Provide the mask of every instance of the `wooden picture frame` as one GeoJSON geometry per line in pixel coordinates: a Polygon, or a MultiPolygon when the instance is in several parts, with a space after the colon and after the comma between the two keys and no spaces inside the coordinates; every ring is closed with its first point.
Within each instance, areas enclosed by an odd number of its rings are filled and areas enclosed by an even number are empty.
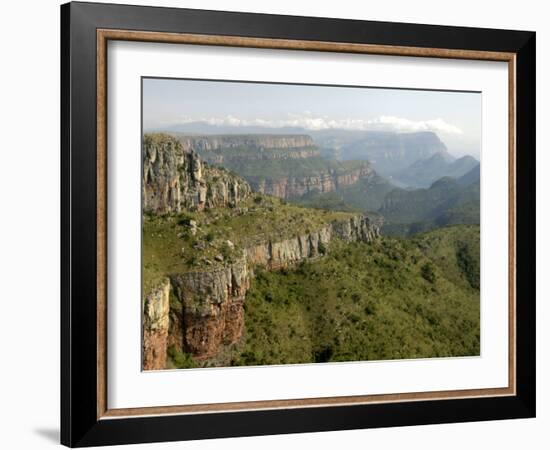
{"type": "Polygon", "coordinates": [[[535,33],[529,32],[240,13],[85,3],[76,2],[61,6],[61,143],[61,202],[62,206],[61,253],[61,387],[61,442],[69,446],[83,446],[338,430],[361,428],[534,417],[535,409],[535,33]],[[183,405],[127,409],[110,409],[107,404],[106,346],[107,338],[106,277],[107,271],[106,178],[107,126],[106,106],[107,92],[107,43],[114,40],[350,53],[506,61],[509,68],[509,314],[509,382],[506,388],[261,401],[255,402],[217,403],[197,406],[183,405]]]}

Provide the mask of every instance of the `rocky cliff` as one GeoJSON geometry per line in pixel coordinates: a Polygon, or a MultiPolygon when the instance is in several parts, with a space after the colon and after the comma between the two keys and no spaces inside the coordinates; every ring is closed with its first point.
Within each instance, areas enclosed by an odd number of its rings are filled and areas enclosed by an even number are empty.
{"type": "Polygon", "coordinates": [[[192,210],[202,210],[206,208],[235,205],[247,197],[250,193],[250,186],[242,179],[221,168],[213,168],[202,162],[195,152],[185,149],[181,142],[171,136],[163,134],[145,134],[143,144],[143,162],[142,203],[144,212],[163,214],[178,212],[185,209],[192,210]]]}
{"type": "Polygon", "coordinates": [[[274,135],[254,134],[252,135],[220,135],[198,136],[181,136],[180,141],[184,149],[188,151],[193,150],[198,152],[225,149],[235,149],[246,148],[260,150],[285,149],[296,149],[310,147],[314,147],[315,145],[311,137],[307,135],[274,135]]]}
{"type": "Polygon", "coordinates": [[[245,249],[245,254],[248,262],[252,265],[259,265],[271,270],[283,268],[305,259],[321,256],[328,250],[328,245],[332,239],[337,238],[346,242],[354,242],[358,241],[369,242],[376,238],[379,234],[379,228],[371,223],[369,217],[358,215],[346,220],[333,222],[318,230],[284,240],[274,242],[270,241],[245,249]]]}
{"type": "Polygon", "coordinates": [[[334,160],[330,161],[320,157],[320,151],[310,136],[306,135],[213,135],[209,136],[179,136],[183,150],[197,152],[202,160],[214,165],[223,166],[243,177],[255,191],[285,199],[298,198],[311,192],[326,193],[357,183],[360,179],[373,174],[373,169],[367,161],[342,163],[334,160]]]}
{"type": "Polygon", "coordinates": [[[172,274],[170,278],[174,290],[174,294],[179,302],[175,315],[179,318],[180,330],[175,329],[172,331],[182,333],[175,338],[181,341],[181,348],[185,351],[192,354],[198,359],[207,358],[215,355],[222,344],[230,345],[236,342],[241,336],[244,323],[244,303],[246,292],[250,285],[250,277],[247,263],[243,257],[240,261],[207,271],[172,274]]]}
{"type": "Polygon", "coordinates": [[[311,192],[326,193],[357,183],[362,178],[370,176],[375,173],[366,161],[358,167],[349,169],[344,171],[327,168],[325,172],[317,173],[305,176],[274,178],[268,179],[257,177],[247,178],[253,190],[270,195],[285,199],[298,198],[311,192]]]}
{"type": "Polygon", "coordinates": [[[166,360],[167,343],[169,328],[169,317],[170,307],[169,303],[170,285],[170,280],[167,278],[162,278],[158,282],[150,291],[146,296],[143,307],[143,366],[144,370],[156,370],[165,368],[166,360]]]}
{"type": "Polygon", "coordinates": [[[315,145],[311,137],[304,135],[212,135],[210,136],[180,136],[179,138],[184,150],[197,152],[203,160],[211,164],[222,165],[232,169],[238,168],[242,164],[254,161],[277,161],[290,159],[294,160],[320,156],[319,150],[315,145]]]}
{"type": "Polygon", "coordinates": [[[211,358],[217,354],[222,346],[236,343],[241,337],[244,325],[244,309],[245,297],[253,278],[253,268],[259,266],[272,270],[284,268],[305,259],[320,257],[329,251],[329,243],[335,238],[348,242],[359,241],[370,242],[379,235],[379,229],[366,216],[358,215],[345,220],[332,222],[316,230],[279,241],[270,241],[242,250],[242,257],[232,262],[225,262],[201,271],[169,274],[169,288],[164,284],[152,290],[146,298],[144,329],[144,367],[151,369],[164,368],[163,360],[159,355],[166,351],[168,345],[174,345],[177,350],[192,354],[198,360],[211,358]],[[170,308],[166,307],[170,285],[175,299],[170,308]]]}

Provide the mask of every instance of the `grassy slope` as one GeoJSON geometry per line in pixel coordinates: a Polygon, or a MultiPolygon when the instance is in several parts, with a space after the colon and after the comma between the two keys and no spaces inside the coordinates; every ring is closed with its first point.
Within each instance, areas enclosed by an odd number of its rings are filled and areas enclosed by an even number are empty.
{"type": "Polygon", "coordinates": [[[479,273],[479,226],[456,226],[430,232],[412,239],[384,238],[373,244],[358,243],[345,245],[335,241],[329,255],[318,261],[303,263],[293,270],[274,272],[258,271],[246,301],[245,331],[241,343],[205,365],[253,365],[362,360],[372,360],[471,355],[479,355],[479,278],[471,283],[472,273],[479,273]]]}
{"type": "Polygon", "coordinates": [[[328,223],[353,216],[348,213],[307,209],[292,205],[273,197],[257,194],[235,208],[218,208],[195,213],[188,212],[167,217],[145,216],[142,229],[143,237],[143,284],[146,293],[156,279],[169,273],[197,270],[203,270],[211,264],[220,264],[215,261],[215,256],[222,254],[227,262],[241,253],[244,248],[270,240],[277,241],[310,231],[317,230],[328,223]],[[189,224],[190,219],[197,222],[197,232],[193,237],[189,224]],[[227,239],[235,245],[233,251],[227,244],[227,239]]]}

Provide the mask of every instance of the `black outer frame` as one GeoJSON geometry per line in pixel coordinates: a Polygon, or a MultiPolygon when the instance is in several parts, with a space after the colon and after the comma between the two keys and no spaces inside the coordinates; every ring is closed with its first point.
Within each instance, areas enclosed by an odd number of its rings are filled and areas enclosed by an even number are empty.
{"type": "Polygon", "coordinates": [[[259,14],[73,2],[61,6],[61,444],[73,447],[321,431],[534,417],[536,409],[535,342],[535,33],[531,32],[259,14]],[[516,53],[516,193],[517,279],[516,296],[517,396],[491,397],[271,410],[106,419],[97,420],[97,298],[96,275],[97,266],[96,203],[96,32],[98,28],[256,37],[505,52],[516,53]]]}

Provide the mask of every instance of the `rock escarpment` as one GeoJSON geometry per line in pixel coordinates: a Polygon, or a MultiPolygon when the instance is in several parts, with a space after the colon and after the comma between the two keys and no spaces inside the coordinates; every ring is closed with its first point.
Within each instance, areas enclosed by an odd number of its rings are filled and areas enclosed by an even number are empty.
{"type": "MultiPolygon", "coordinates": [[[[184,149],[188,151],[193,150],[199,152],[204,152],[225,149],[240,149],[244,148],[258,150],[291,149],[309,148],[316,147],[311,137],[307,135],[269,135],[255,134],[253,135],[220,135],[198,136],[181,136],[180,141],[184,149]]],[[[270,152],[266,152],[266,157],[269,157],[270,152]]],[[[276,155],[277,151],[272,153],[276,155]]]]}
{"type": "Polygon", "coordinates": [[[209,271],[174,274],[170,276],[175,295],[179,302],[178,310],[174,315],[179,316],[180,330],[173,330],[181,332],[180,336],[182,349],[198,358],[207,358],[215,355],[222,344],[230,345],[236,342],[241,336],[244,324],[244,306],[245,296],[250,284],[250,277],[247,262],[243,259],[227,266],[217,268],[209,271]]]}
{"type": "Polygon", "coordinates": [[[358,215],[346,220],[333,222],[316,231],[304,234],[280,241],[263,243],[246,249],[245,254],[249,263],[253,265],[259,265],[271,270],[283,268],[305,259],[321,256],[328,251],[328,245],[332,239],[337,238],[346,242],[369,242],[379,236],[379,228],[371,223],[369,217],[358,215]]]}
{"type": "Polygon", "coordinates": [[[249,178],[248,180],[253,190],[270,195],[285,199],[298,198],[303,196],[311,192],[326,193],[335,191],[340,188],[353,185],[363,178],[371,176],[375,174],[370,165],[366,161],[358,167],[344,171],[340,171],[328,169],[324,172],[306,176],[274,178],[267,179],[263,178],[249,178]]]}
{"type": "Polygon", "coordinates": [[[179,139],[184,150],[197,152],[202,160],[214,165],[223,165],[241,176],[249,182],[254,191],[286,199],[298,198],[311,192],[327,193],[355,184],[361,179],[376,174],[367,161],[358,161],[354,164],[329,161],[321,157],[321,152],[309,135],[212,135],[210,136],[180,136],[179,139]]]}
{"type": "Polygon", "coordinates": [[[145,134],[143,145],[143,160],[142,203],[144,212],[163,214],[178,212],[182,210],[202,210],[206,208],[225,206],[234,206],[247,197],[251,193],[250,186],[245,181],[223,169],[210,167],[203,163],[195,152],[186,150],[178,140],[168,135],[162,134],[145,134]]]}
{"type": "MultiPolygon", "coordinates": [[[[146,366],[155,369],[164,367],[157,356],[163,349],[159,347],[164,344],[164,354],[168,345],[173,345],[178,350],[192,354],[198,360],[210,358],[216,355],[222,346],[236,343],[242,335],[244,324],[244,308],[245,298],[253,278],[253,268],[258,266],[271,270],[285,268],[303,260],[322,256],[328,251],[330,242],[335,238],[347,242],[370,242],[379,235],[379,227],[371,223],[367,216],[357,215],[345,220],[331,222],[319,229],[283,240],[267,242],[244,249],[241,257],[236,261],[213,266],[207,270],[170,274],[169,280],[175,300],[169,309],[158,307],[155,311],[161,311],[163,315],[162,320],[158,319],[154,323],[162,323],[162,333],[153,333],[146,319],[144,326],[148,344],[153,346],[148,349],[144,339],[144,362],[153,361],[146,366]]],[[[146,298],[159,299],[156,289],[146,298]]],[[[151,300],[150,305],[160,304],[151,300]]]]}

